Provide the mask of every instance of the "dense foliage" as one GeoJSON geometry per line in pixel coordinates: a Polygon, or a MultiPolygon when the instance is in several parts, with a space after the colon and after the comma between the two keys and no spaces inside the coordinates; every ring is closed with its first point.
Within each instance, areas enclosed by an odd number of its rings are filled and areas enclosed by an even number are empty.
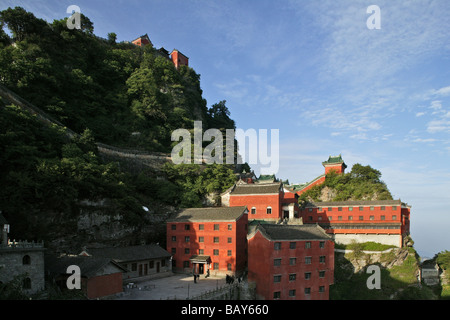
{"type": "Polygon", "coordinates": [[[0,83],[4,85],[43,110],[76,132],[81,133],[87,128],[91,130],[94,138],[98,141],[118,146],[137,147],[145,150],[170,152],[171,146],[170,135],[173,130],[179,128],[193,128],[193,120],[202,120],[205,128],[234,128],[234,121],[229,118],[229,112],[224,103],[220,102],[208,109],[200,87],[200,76],[190,67],[182,66],[177,70],[171,61],[162,55],[152,46],[140,47],[124,42],[116,43],[116,34],[110,33],[107,40],[94,36],[94,25],[86,16],[81,16],[82,28],[70,30],[66,25],[67,18],[48,23],[19,7],[6,9],[0,12],[0,83]],[[11,39],[3,29],[8,28],[12,36],[11,39]]]}
{"type": "Polygon", "coordinates": [[[93,23],[82,14],[82,30],[69,30],[66,25],[67,18],[49,23],[16,6],[0,12],[0,83],[30,102],[81,136],[70,141],[61,127],[44,125],[34,116],[7,101],[0,101],[0,208],[13,227],[11,237],[27,235],[27,239],[43,239],[50,229],[64,229],[64,224],[80,212],[79,201],[110,199],[114,208],[111,214],[122,214],[126,223],[139,225],[145,212],[143,206],[154,208],[160,204],[178,207],[201,206],[206,193],[222,191],[234,183],[233,167],[217,165],[207,166],[194,165],[168,166],[161,172],[143,171],[136,175],[122,171],[115,162],[105,163],[99,157],[95,143],[100,142],[129,149],[168,152],[172,150],[171,132],[178,128],[192,129],[196,120],[202,121],[204,130],[216,125],[218,129],[235,128],[224,100],[208,109],[200,87],[200,75],[187,65],[176,69],[172,62],[151,46],[139,47],[125,42],[117,43],[115,34],[111,32],[106,40],[95,36],[93,23]]]}
{"type": "Polygon", "coordinates": [[[333,191],[334,197],[330,201],[364,200],[392,200],[392,196],[386,185],[381,179],[381,172],[368,166],[363,166],[360,164],[355,164],[349,173],[343,174],[338,174],[332,171],[326,175],[325,181],[323,184],[315,186],[303,193],[299,198],[299,203],[302,204],[308,201],[322,201],[322,190],[327,187],[333,191]]]}

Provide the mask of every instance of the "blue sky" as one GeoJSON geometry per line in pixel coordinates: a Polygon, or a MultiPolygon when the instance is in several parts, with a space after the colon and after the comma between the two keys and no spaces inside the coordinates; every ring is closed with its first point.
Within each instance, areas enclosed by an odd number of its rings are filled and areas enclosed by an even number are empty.
{"type": "Polygon", "coordinates": [[[450,247],[450,98],[450,1],[444,0],[391,1],[372,0],[368,1],[210,0],[44,1],[17,1],[1,0],[0,7],[21,6],[48,21],[67,17],[66,8],[73,3],[94,22],[95,34],[104,38],[110,32],[116,32],[119,41],[130,41],[147,32],[155,47],[179,50],[190,58],[190,64],[201,76],[201,86],[208,106],[225,99],[238,128],[280,129],[280,168],[276,176],[294,183],[310,181],[325,171],[320,163],[332,155],[342,155],[350,170],[353,164],[360,163],[378,169],[394,197],[411,205],[411,235],[420,254],[428,257],[450,247]],[[366,8],[374,4],[381,8],[381,30],[368,30],[366,8]]]}

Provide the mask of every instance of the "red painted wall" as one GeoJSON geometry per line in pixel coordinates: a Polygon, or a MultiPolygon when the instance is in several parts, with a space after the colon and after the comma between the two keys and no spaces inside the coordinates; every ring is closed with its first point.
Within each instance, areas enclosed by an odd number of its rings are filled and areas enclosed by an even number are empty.
{"type": "Polygon", "coordinates": [[[247,206],[248,212],[249,210],[248,217],[249,220],[258,219],[265,219],[278,220],[281,216],[281,201],[282,197],[281,193],[277,194],[271,194],[249,195],[230,195],[229,205],[230,207],[239,206],[247,206]],[[267,207],[272,207],[271,214],[267,214],[267,207]],[[252,212],[252,208],[256,208],[256,212],[254,215],[252,212]]]}
{"type": "Polygon", "coordinates": [[[345,169],[343,164],[337,164],[335,165],[329,165],[325,166],[325,174],[327,174],[331,172],[331,171],[335,171],[336,173],[341,174],[345,172],[345,169]]]}
{"type": "Polygon", "coordinates": [[[143,46],[151,43],[145,38],[139,38],[131,42],[134,44],[138,46],[143,46]]]}
{"type": "Polygon", "coordinates": [[[321,177],[303,189],[297,192],[298,195],[300,195],[313,187],[317,185],[319,185],[325,182],[325,176],[324,176],[322,177],[321,177]]]}
{"type": "Polygon", "coordinates": [[[179,66],[182,65],[188,66],[189,64],[189,59],[178,51],[174,50],[171,54],[171,58],[176,68],[178,69],[179,66]]]}
{"type": "Polygon", "coordinates": [[[256,292],[259,299],[274,300],[274,292],[280,292],[279,300],[329,300],[329,286],[334,282],[334,241],[328,240],[307,240],[311,242],[311,249],[305,249],[306,240],[288,241],[269,241],[258,232],[253,237],[248,240],[248,273],[249,281],[254,281],[256,284],[256,292]],[[274,242],[281,242],[281,250],[274,250],[274,242]],[[274,266],[274,259],[281,259],[281,266],[274,266]],[[281,274],[281,282],[274,282],[274,277],[281,274]],[[296,243],[296,249],[290,249],[290,241],[296,243]],[[311,257],[311,264],[305,264],[305,257],[311,257]],[[296,258],[296,265],[290,265],[290,258],[296,258]],[[306,280],[304,274],[308,272],[312,273],[310,279],[306,280]],[[290,274],[296,274],[296,279],[292,280],[288,279],[290,274]],[[319,248],[320,241],[325,241],[325,248],[319,248]],[[325,262],[321,263],[318,258],[325,255],[325,262]],[[295,290],[295,296],[289,296],[289,290],[295,290]],[[319,276],[319,271],[326,271],[323,278],[319,276]],[[319,286],[324,286],[324,292],[319,292],[319,286]],[[310,288],[310,294],[305,294],[305,288],[310,288]]]}
{"type": "Polygon", "coordinates": [[[372,211],[370,206],[362,206],[364,210],[360,211],[359,206],[353,206],[353,210],[351,211],[349,206],[331,207],[331,212],[328,207],[314,208],[305,208],[300,210],[300,215],[303,219],[303,223],[315,223],[324,224],[328,223],[337,224],[371,224],[375,225],[394,223],[401,223],[401,227],[394,229],[389,228],[383,229],[376,228],[372,229],[326,229],[327,233],[339,234],[346,233],[350,233],[385,234],[404,234],[409,233],[409,208],[402,208],[400,205],[396,206],[388,205],[384,206],[384,211],[380,205],[374,206],[372,211]],[[348,220],[351,215],[352,220],[348,220]],[[340,207],[342,211],[338,211],[340,207]],[[362,216],[362,220],[360,220],[360,216],[362,216]]]}
{"type": "MultiPolygon", "coordinates": [[[[247,242],[246,240],[248,223],[247,214],[243,214],[237,221],[233,222],[206,221],[204,222],[171,222],[167,223],[167,251],[172,254],[176,264],[173,270],[191,272],[193,267],[192,263],[189,264],[189,268],[183,268],[183,262],[188,260],[194,255],[208,255],[211,259],[210,274],[230,274],[242,271],[245,268],[247,260],[247,242]],[[219,263],[219,269],[214,269],[214,263],[219,263]],[[219,225],[219,230],[214,230],[214,224],[219,225]],[[189,236],[189,242],[184,241],[186,236],[189,236]],[[215,255],[214,250],[219,250],[219,254],[215,255]],[[172,230],[172,225],[176,226],[176,230],[172,230]],[[228,264],[231,264],[231,270],[228,270],[228,264]],[[200,230],[200,225],[203,225],[204,230],[200,230]],[[185,226],[189,226],[189,230],[185,230],[185,226]],[[171,237],[176,236],[175,242],[171,237]],[[203,237],[203,242],[200,241],[200,237],[203,237]],[[184,249],[189,249],[188,254],[184,249]],[[201,248],[204,253],[199,253],[201,248]],[[218,238],[218,242],[215,242],[215,238],[218,238]],[[173,247],[176,251],[173,255],[173,247]],[[231,230],[227,229],[230,224],[231,230]],[[231,255],[227,252],[231,250],[231,255]]],[[[206,274],[206,267],[204,271],[206,274]]]]}
{"type": "Polygon", "coordinates": [[[122,272],[117,273],[94,277],[87,280],[86,292],[88,299],[95,299],[122,292],[123,290],[123,285],[122,272]]]}

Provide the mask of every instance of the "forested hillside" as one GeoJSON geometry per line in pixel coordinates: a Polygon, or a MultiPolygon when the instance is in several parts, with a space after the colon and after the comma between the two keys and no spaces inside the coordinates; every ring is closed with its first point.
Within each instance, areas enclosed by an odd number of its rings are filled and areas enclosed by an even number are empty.
{"type": "Polygon", "coordinates": [[[236,127],[223,100],[208,108],[200,86],[200,75],[187,65],[176,69],[171,61],[162,56],[151,46],[139,47],[129,43],[117,43],[115,33],[110,33],[107,40],[94,35],[94,25],[88,17],[82,16],[82,30],[68,30],[65,19],[47,22],[16,6],[0,12],[0,83],[77,133],[79,137],[68,140],[64,128],[42,123],[34,116],[5,99],[0,100],[0,209],[11,224],[11,238],[34,240],[48,240],[77,232],[77,218],[82,210],[87,211],[81,203],[109,203],[103,210],[105,214],[121,216],[121,224],[135,227],[141,225],[148,213],[161,213],[167,208],[202,206],[206,192],[222,192],[235,182],[234,167],[222,165],[201,166],[197,165],[181,166],[167,165],[158,172],[148,169],[136,174],[126,172],[115,162],[104,162],[99,156],[95,142],[134,149],[169,153],[176,142],[171,142],[171,132],[178,128],[192,129],[194,120],[201,120],[205,131],[210,127],[226,129],[236,127]]]}
{"type": "Polygon", "coordinates": [[[336,201],[359,200],[392,200],[392,196],[386,185],[381,179],[381,172],[368,166],[363,166],[360,164],[354,164],[350,172],[345,174],[337,174],[333,171],[327,174],[324,183],[313,187],[300,195],[299,200],[300,205],[304,204],[309,201],[336,201]]]}

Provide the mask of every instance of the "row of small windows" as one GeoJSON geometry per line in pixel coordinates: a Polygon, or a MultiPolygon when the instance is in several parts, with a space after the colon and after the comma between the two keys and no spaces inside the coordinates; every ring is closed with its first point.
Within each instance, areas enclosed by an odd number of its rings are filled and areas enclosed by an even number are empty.
{"type": "MultiPolygon", "coordinates": [[[[282,243],[280,242],[275,242],[274,245],[274,250],[281,250],[282,246],[282,243]]],[[[289,245],[289,249],[296,249],[297,245],[297,243],[295,242],[290,242],[289,245]]],[[[305,244],[305,249],[310,249],[311,247],[311,243],[310,241],[306,241],[305,244]]],[[[320,241],[319,244],[319,248],[325,248],[325,241],[320,241]]]]}
{"type": "MultiPolygon", "coordinates": [[[[385,215],[381,215],[380,218],[381,221],[385,221],[386,220],[386,216],[385,215]]],[[[353,216],[349,215],[347,218],[348,221],[353,221],[353,216]]],[[[391,220],[397,220],[397,215],[392,215],[391,218],[391,220]]],[[[358,217],[359,221],[364,221],[364,216],[360,216],[358,217]]],[[[369,215],[369,220],[375,220],[375,216],[371,215],[370,217],[369,215]]],[[[342,221],[343,220],[343,216],[338,216],[338,221],[342,221]]],[[[312,222],[313,218],[312,216],[308,216],[308,220],[312,222]]],[[[328,220],[333,220],[333,217],[331,216],[327,216],[328,220]]],[[[318,216],[318,220],[322,220],[322,216],[318,216]]]]}
{"type": "Polygon", "coordinates": [[[334,224],[330,226],[322,226],[326,229],[398,229],[402,228],[400,226],[384,225],[360,225],[350,224],[352,225],[346,224],[341,225],[337,224],[334,224]]]}
{"type": "MultiPolygon", "coordinates": [[[[297,277],[297,274],[295,273],[290,273],[288,279],[289,277],[289,282],[296,281],[297,277]]],[[[274,275],[274,283],[280,283],[282,279],[282,275],[274,275]]],[[[310,272],[305,272],[304,275],[304,279],[306,280],[310,280],[312,276],[312,273],[310,272]]],[[[325,278],[326,271],[322,270],[318,272],[319,278],[325,278]]]]}
{"type": "MultiPolygon", "coordinates": [[[[266,208],[266,214],[272,214],[272,209],[270,206],[266,208]]],[[[257,208],[253,207],[251,209],[251,214],[256,214],[256,209],[257,208]]]]}
{"type": "MultiPolygon", "coordinates": [[[[219,249],[213,249],[213,255],[218,256],[219,254],[219,249]]],[[[190,254],[191,252],[190,248],[184,248],[184,253],[186,254],[190,254]]],[[[199,255],[203,255],[204,253],[204,249],[198,249],[198,253],[199,255]]],[[[176,248],[171,248],[171,252],[174,256],[176,253],[176,248]]],[[[227,256],[232,256],[232,250],[227,250],[227,256]]]]}
{"type": "MultiPolygon", "coordinates": [[[[205,243],[204,238],[205,237],[201,236],[197,238],[199,243],[205,243]]],[[[220,237],[213,237],[213,243],[219,243],[220,241],[220,237]]],[[[191,238],[190,236],[185,236],[184,239],[185,242],[188,243],[190,242],[191,238]]],[[[176,242],[177,241],[177,237],[176,236],[172,236],[171,238],[172,242],[176,242]]],[[[232,243],[232,239],[231,237],[227,237],[227,243],[232,243]]]]}
{"type": "MultiPolygon", "coordinates": [[[[290,258],[289,259],[289,265],[296,265],[297,263],[297,259],[296,257],[292,257],[290,258]]],[[[307,256],[304,260],[305,265],[308,265],[312,263],[312,258],[311,256],[307,256]]],[[[274,259],[274,266],[281,266],[282,259],[281,258],[278,258],[274,259]]],[[[319,263],[325,263],[326,261],[326,256],[319,256],[319,263]]]]}
{"type": "MultiPolygon", "coordinates": [[[[138,263],[131,263],[131,271],[133,272],[138,270],[138,263]]],[[[148,263],[148,268],[151,269],[153,269],[155,266],[155,261],[151,260],[148,263]]],[[[165,261],[163,258],[162,260],[158,261],[160,260],[156,261],[161,263],[161,267],[165,267],[166,265],[165,261]]],[[[128,264],[124,264],[122,265],[126,268],[128,268],[128,264]]],[[[141,265],[147,265],[146,263],[145,263],[141,265]]]]}
{"type": "MultiPolygon", "coordinates": [[[[365,210],[363,209],[368,207],[361,206],[359,206],[359,211],[363,211],[365,210]]],[[[386,206],[380,206],[380,210],[384,211],[386,210],[386,206]]],[[[372,211],[376,208],[374,206],[370,206],[368,210],[372,211]]],[[[349,206],[351,207],[347,207],[348,209],[348,211],[353,211],[353,209],[354,207],[349,206]]],[[[392,210],[395,211],[397,210],[397,206],[392,206],[392,210]]],[[[328,207],[327,210],[329,211],[333,211],[333,207],[328,207]]],[[[323,209],[322,207],[318,207],[318,212],[322,211],[323,209]]],[[[338,211],[343,211],[343,207],[338,207],[338,211]]],[[[308,208],[308,211],[311,212],[313,211],[313,208],[308,208]]]]}
{"type": "MultiPolygon", "coordinates": [[[[220,230],[220,225],[218,224],[214,224],[213,229],[216,231],[220,230]]],[[[177,228],[177,224],[171,224],[171,230],[176,230],[177,228]]],[[[191,227],[189,224],[185,224],[184,226],[184,230],[190,230],[190,226],[191,227]]],[[[232,224],[228,224],[227,226],[227,230],[231,231],[232,229],[232,224]]],[[[204,224],[199,224],[199,230],[204,230],[204,224]]]]}
{"type": "MultiPolygon", "coordinates": [[[[276,299],[280,299],[281,297],[281,292],[279,291],[277,291],[273,293],[273,298],[276,299]]],[[[294,289],[290,290],[289,291],[289,297],[295,297],[296,295],[296,290],[294,289]]],[[[310,295],[311,293],[311,288],[305,288],[304,290],[304,294],[306,295],[310,295]]],[[[325,291],[325,286],[319,286],[319,288],[318,292],[320,293],[324,293],[325,291]]]]}

